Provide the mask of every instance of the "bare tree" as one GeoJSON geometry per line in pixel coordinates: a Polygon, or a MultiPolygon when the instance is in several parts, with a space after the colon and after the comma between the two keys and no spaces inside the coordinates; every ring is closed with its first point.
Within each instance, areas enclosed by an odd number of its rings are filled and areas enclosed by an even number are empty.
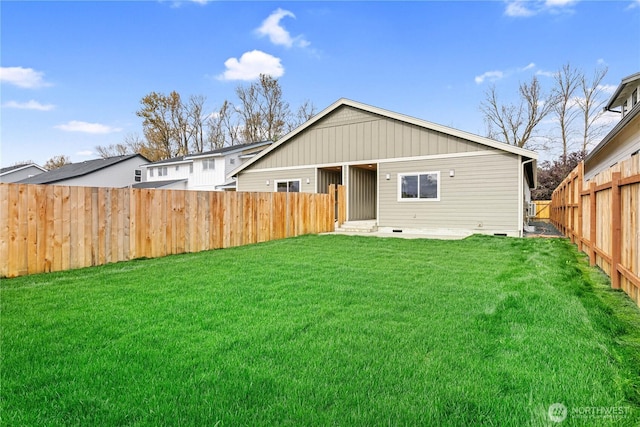
{"type": "Polygon", "coordinates": [[[586,152],[590,145],[601,137],[607,127],[599,124],[599,120],[604,113],[603,107],[606,101],[603,96],[601,84],[608,71],[608,67],[602,67],[595,70],[590,81],[583,73],[580,77],[580,82],[581,96],[577,102],[581,113],[582,121],[581,149],[586,152]]]}
{"type": "Polygon", "coordinates": [[[521,83],[519,87],[519,101],[511,104],[503,104],[499,102],[495,85],[487,91],[485,99],[481,104],[480,108],[488,125],[488,136],[514,146],[525,148],[533,148],[531,140],[538,125],[554,108],[556,99],[553,93],[543,95],[538,79],[534,75],[530,83],[521,83]]]}
{"type": "Polygon", "coordinates": [[[188,105],[186,109],[189,131],[191,142],[192,151],[199,153],[204,151],[204,144],[205,140],[204,133],[204,129],[205,119],[203,115],[204,105],[206,98],[200,95],[192,95],[189,99],[188,105]]]}
{"type": "Polygon", "coordinates": [[[295,114],[291,118],[288,122],[287,127],[288,132],[290,132],[298,127],[313,117],[317,113],[315,105],[309,100],[305,100],[298,108],[295,114]]]}
{"type": "Polygon", "coordinates": [[[68,156],[64,155],[56,155],[47,160],[47,161],[43,166],[44,168],[48,170],[52,170],[57,169],[63,166],[71,163],[70,159],[68,156]]]}
{"type": "Polygon", "coordinates": [[[111,144],[107,146],[96,146],[95,149],[98,155],[102,158],[107,158],[117,156],[127,155],[132,153],[129,146],[123,143],[117,143],[115,144],[111,144]]]}
{"type": "Polygon", "coordinates": [[[274,141],[278,139],[284,134],[289,116],[289,104],[283,100],[282,90],[277,79],[267,75],[261,74],[258,81],[253,83],[247,87],[239,86],[236,90],[236,94],[240,102],[236,109],[241,121],[241,134],[242,142],[253,142],[267,140],[274,141]]]}
{"type": "Polygon", "coordinates": [[[560,136],[560,143],[562,147],[562,158],[565,163],[569,152],[569,148],[571,141],[573,123],[579,111],[575,108],[576,102],[574,94],[580,83],[581,73],[568,63],[554,74],[556,97],[557,101],[554,106],[554,112],[558,121],[560,136]]]}
{"type": "MultiPolygon", "coordinates": [[[[135,133],[131,133],[126,135],[122,143],[111,144],[106,146],[96,146],[95,149],[102,159],[110,157],[134,154],[143,154],[146,158],[150,154],[150,150],[145,140],[141,139],[139,135],[135,133]]],[[[153,157],[152,153],[150,157],[153,157]]]]}

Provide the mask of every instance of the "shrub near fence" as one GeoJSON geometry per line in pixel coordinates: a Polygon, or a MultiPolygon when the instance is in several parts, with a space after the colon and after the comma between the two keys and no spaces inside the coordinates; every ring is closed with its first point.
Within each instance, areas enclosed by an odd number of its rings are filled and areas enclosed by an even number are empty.
{"type": "Polygon", "coordinates": [[[552,195],[551,222],[582,251],[588,254],[592,265],[596,264],[611,277],[612,288],[622,288],[640,307],[640,156],[635,156],[597,175],[589,181],[584,182],[584,164],[580,163],[558,187],[552,195]]]}
{"type": "Polygon", "coordinates": [[[334,198],[327,194],[216,192],[173,190],[131,189],[13,184],[0,184],[0,277],[11,277],[42,272],[59,271],[145,257],[158,257],[173,254],[231,247],[306,234],[334,231],[334,198]]]}

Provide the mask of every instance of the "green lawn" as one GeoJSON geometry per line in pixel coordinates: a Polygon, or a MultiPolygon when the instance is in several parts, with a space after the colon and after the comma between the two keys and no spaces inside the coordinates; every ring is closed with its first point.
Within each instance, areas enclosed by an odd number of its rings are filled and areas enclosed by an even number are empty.
{"type": "Polygon", "coordinates": [[[237,248],[115,264],[99,267],[1,281],[1,373],[0,425],[191,425],[198,426],[319,425],[532,426],[553,425],[635,426],[640,424],[640,311],[622,292],[609,290],[605,275],[593,270],[566,240],[501,238],[476,236],[460,241],[409,240],[327,235],[302,237],[237,248]],[[567,409],[567,419],[559,425],[550,421],[548,407],[561,402],[567,409]]]}

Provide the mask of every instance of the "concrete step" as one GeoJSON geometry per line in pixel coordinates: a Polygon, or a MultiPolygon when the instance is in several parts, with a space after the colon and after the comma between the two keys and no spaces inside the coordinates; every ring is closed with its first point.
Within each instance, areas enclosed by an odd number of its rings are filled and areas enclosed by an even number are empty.
{"type": "Polygon", "coordinates": [[[377,226],[376,221],[348,221],[343,223],[340,227],[336,228],[336,232],[348,232],[369,233],[377,231],[378,227],[377,226]]]}

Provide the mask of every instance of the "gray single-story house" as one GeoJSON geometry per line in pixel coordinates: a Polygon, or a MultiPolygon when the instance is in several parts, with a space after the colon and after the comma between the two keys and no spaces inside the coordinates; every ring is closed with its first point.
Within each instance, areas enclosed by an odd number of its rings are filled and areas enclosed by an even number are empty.
{"type": "Polygon", "coordinates": [[[0,182],[7,183],[11,183],[20,181],[27,178],[35,176],[47,171],[48,170],[34,163],[26,163],[24,164],[20,164],[3,168],[0,169],[0,182]]]}
{"type": "Polygon", "coordinates": [[[342,98],[229,174],[237,178],[237,191],[295,191],[326,194],[329,183],[346,186],[347,221],[373,221],[380,231],[462,235],[477,233],[521,236],[525,227],[530,190],[535,187],[537,153],[465,132],[342,98]]]}
{"type": "Polygon", "coordinates": [[[67,164],[58,168],[18,181],[22,184],[39,184],[94,187],[114,187],[118,188],[127,187],[141,180],[141,165],[149,163],[147,158],[139,154],[131,154],[90,160],[67,164]]]}

